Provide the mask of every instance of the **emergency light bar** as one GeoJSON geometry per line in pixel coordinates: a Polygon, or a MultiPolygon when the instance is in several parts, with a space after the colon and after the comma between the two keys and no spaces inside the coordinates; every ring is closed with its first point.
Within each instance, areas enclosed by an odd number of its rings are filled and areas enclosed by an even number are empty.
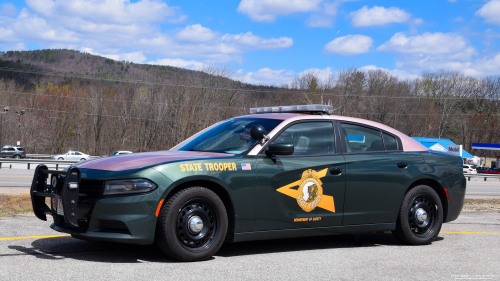
{"type": "Polygon", "coordinates": [[[250,108],[250,114],[276,113],[323,113],[330,114],[333,110],[333,106],[327,105],[295,105],[293,106],[282,106],[266,107],[250,108]]]}

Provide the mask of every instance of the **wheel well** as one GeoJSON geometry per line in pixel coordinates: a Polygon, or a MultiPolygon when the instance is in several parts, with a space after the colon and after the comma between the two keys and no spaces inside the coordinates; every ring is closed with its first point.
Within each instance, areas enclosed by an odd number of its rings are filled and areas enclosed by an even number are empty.
{"type": "Polygon", "coordinates": [[[448,202],[446,194],[444,190],[444,187],[435,180],[427,178],[428,179],[421,179],[414,182],[411,185],[407,190],[406,192],[407,192],[414,187],[420,185],[425,185],[429,186],[435,190],[439,197],[441,201],[443,208],[443,222],[446,221],[447,216],[448,212],[448,202]]]}
{"type": "Polygon", "coordinates": [[[211,190],[221,199],[224,204],[227,213],[228,219],[228,230],[225,241],[230,242],[234,239],[235,219],[235,215],[234,206],[232,201],[229,195],[225,189],[220,185],[214,182],[206,180],[196,180],[194,181],[190,181],[183,183],[171,190],[165,199],[166,202],[168,199],[179,191],[185,188],[192,186],[201,186],[211,190]]]}

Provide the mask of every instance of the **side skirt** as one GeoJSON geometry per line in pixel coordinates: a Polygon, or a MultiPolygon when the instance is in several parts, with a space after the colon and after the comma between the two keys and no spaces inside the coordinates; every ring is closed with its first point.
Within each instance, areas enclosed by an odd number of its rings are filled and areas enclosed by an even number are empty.
{"type": "Polygon", "coordinates": [[[277,230],[261,231],[253,232],[235,233],[233,242],[239,242],[257,240],[261,240],[285,238],[292,238],[312,236],[318,236],[338,234],[355,233],[372,232],[391,231],[396,228],[396,223],[382,223],[380,224],[372,224],[349,226],[320,227],[316,228],[298,229],[277,230]]]}

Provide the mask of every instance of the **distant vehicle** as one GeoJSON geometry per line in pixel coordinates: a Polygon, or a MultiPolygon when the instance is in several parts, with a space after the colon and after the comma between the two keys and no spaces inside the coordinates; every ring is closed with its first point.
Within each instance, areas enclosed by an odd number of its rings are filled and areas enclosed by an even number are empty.
{"type": "Polygon", "coordinates": [[[8,146],[3,146],[1,150],[1,157],[13,158],[17,159],[26,158],[26,154],[24,148],[20,147],[8,146]]]}
{"type": "Polygon", "coordinates": [[[81,152],[75,151],[69,151],[62,154],[54,155],[53,154],[52,159],[57,160],[67,160],[82,161],[90,159],[90,155],[85,154],[81,152]]]}
{"type": "Polygon", "coordinates": [[[464,164],[463,167],[463,173],[473,174],[477,174],[477,170],[475,169],[473,165],[468,165],[464,164]]]}
{"type": "Polygon", "coordinates": [[[486,173],[487,175],[489,168],[487,167],[478,167],[480,166],[476,167],[477,174],[478,173],[486,173]]]}
{"type": "Polygon", "coordinates": [[[487,173],[490,174],[500,174],[500,169],[488,169],[487,173]]]}
{"type": "Polygon", "coordinates": [[[134,152],[128,151],[114,151],[114,152],[108,155],[103,155],[99,157],[104,157],[115,156],[125,154],[130,154],[134,152]]]}

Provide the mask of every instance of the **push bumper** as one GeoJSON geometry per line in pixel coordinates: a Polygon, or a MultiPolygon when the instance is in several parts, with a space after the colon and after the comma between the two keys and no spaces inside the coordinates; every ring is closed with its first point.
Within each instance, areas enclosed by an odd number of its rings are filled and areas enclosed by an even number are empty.
{"type": "Polygon", "coordinates": [[[93,181],[87,179],[79,180],[80,172],[77,168],[71,169],[66,173],[63,187],[52,187],[46,183],[49,174],[63,174],[63,171],[50,171],[42,164],[36,169],[31,192],[34,212],[37,217],[43,220],[47,220],[46,215],[52,215],[54,222],[50,227],[57,231],[70,234],[75,238],[93,241],[106,241],[135,244],[150,244],[154,242],[156,222],[157,221],[156,212],[160,201],[171,181],[167,181],[164,176],[156,172],[159,178],[151,178],[163,183],[156,189],[148,193],[135,195],[109,196],[98,195],[93,201],[84,198],[81,193],[85,193],[86,181],[93,181]],[[52,201],[63,200],[64,215],[57,214],[57,204],[45,205],[45,197],[50,197],[52,201]],[[70,180],[72,183],[77,182],[81,188],[75,197],[63,192],[68,188],[70,180]],[[76,171],[78,179],[71,177],[76,171]],[[68,209],[75,204],[77,209],[68,209]]]}

